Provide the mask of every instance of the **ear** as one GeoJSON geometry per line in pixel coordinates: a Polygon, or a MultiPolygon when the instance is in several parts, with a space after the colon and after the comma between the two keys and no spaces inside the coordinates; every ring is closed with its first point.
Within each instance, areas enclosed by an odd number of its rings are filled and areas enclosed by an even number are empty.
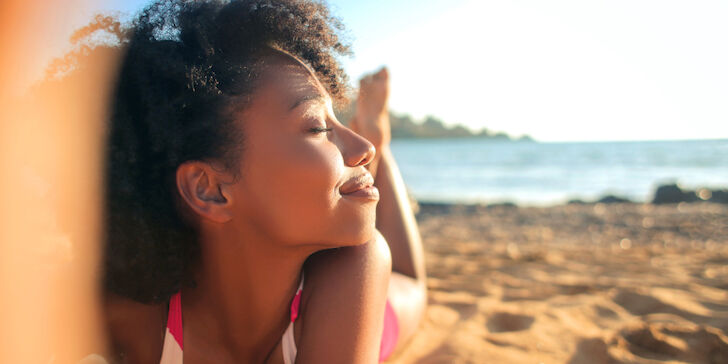
{"type": "Polygon", "coordinates": [[[219,223],[224,223],[232,220],[232,197],[226,185],[223,181],[223,174],[207,163],[198,161],[188,161],[178,167],[176,173],[176,182],[179,193],[189,208],[200,216],[208,220],[219,223]]]}

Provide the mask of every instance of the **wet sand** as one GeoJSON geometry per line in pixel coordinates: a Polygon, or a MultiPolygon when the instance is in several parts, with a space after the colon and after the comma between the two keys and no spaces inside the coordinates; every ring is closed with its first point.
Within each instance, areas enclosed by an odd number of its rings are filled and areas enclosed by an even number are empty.
{"type": "Polygon", "coordinates": [[[686,203],[677,205],[625,204],[592,204],[559,206],[542,208],[505,206],[421,205],[418,217],[426,251],[428,274],[429,304],[424,322],[407,349],[391,361],[395,363],[590,363],[728,363],[728,205],[709,203],[686,203]]]}

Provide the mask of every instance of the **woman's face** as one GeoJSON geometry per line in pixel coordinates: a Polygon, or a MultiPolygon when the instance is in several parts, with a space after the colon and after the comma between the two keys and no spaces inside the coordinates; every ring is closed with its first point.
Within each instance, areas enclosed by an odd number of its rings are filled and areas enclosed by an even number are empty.
{"type": "Polygon", "coordinates": [[[261,75],[259,86],[237,118],[242,129],[244,142],[240,164],[240,176],[230,188],[234,201],[232,222],[241,234],[253,231],[288,245],[310,244],[328,247],[360,244],[371,238],[375,222],[375,208],[379,197],[370,174],[365,167],[374,158],[375,150],[371,143],[338,122],[333,112],[331,98],[314,75],[296,59],[283,53],[269,58],[261,75]]]}

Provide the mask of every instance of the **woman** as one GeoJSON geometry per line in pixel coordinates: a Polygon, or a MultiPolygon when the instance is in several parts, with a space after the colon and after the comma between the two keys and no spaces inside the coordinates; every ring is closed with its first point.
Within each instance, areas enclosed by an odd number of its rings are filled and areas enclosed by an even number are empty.
{"type": "Polygon", "coordinates": [[[425,306],[424,268],[419,236],[399,173],[388,148],[390,138],[387,114],[388,80],[385,70],[362,80],[356,115],[350,129],[338,122],[333,112],[334,103],[343,99],[346,78],[335,56],[349,52],[336,33],[341,27],[321,3],[305,1],[167,1],[148,6],[121,39],[125,50],[112,107],[107,164],[107,206],[105,275],[107,319],[115,359],[137,363],[229,363],[372,363],[404,345],[417,326],[425,306]]]}

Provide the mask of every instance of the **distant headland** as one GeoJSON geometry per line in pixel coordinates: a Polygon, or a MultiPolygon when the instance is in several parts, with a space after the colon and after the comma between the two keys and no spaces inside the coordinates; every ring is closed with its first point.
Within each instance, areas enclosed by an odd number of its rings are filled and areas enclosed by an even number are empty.
{"type": "MultiPolygon", "coordinates": [[[[407,139],[434,139],[457,138],[470,138],[487,139],[497,141],[535,141],[530,136],[526,135],[519,137],[513,137],[503,132],[493,132],[484,128],[479,131],[474,131],[462,125],[448,126],[441,120],[433,116],[427,116],[422,120],[415,121],[409,114],[400,114],[390,111],[389,114],[392,134],[392,138],[407,139]]],[[[349,120],[353,115],[354,106],[351,106],[344,110],[337,111],[337,117],[342,123],[347,124],[349,120]]]]}

